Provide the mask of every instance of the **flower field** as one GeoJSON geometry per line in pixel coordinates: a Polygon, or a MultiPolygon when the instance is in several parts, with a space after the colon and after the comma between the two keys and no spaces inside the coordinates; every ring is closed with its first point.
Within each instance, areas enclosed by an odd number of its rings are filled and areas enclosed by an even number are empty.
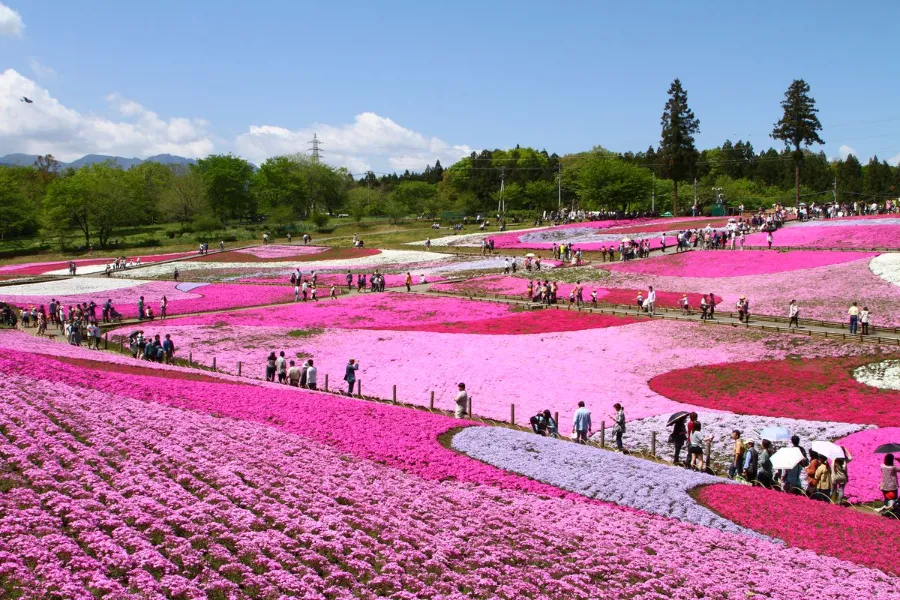
{"type": "MultiPolygon", "coordinates": [[[[0,275],[29,275],[52,274],[68,275],[68,262],[34,262],[6,265],[0,266],[0,275]]],[[[74,260],[79,274],[84,273],[101,272],[105,271],[105,265],[114,261],[114,257],[101,258],[79,259],[74,260]]],[[[194,252],[183,252],[179,253],[172,253],[140,256],[142,264],[152,263],[190,257],[197,254],[194,252]]],[[[134,262],[138,257],[129,255],[127,259],[129,263],[134,262]]]]}
{"type": "MultiPolygon", "coordinates": [[[[2,427],[0,452],[10,469],[4,470],[0,537],[4,542],[2,589],[23,598],[114,598],[135,592],[181,598],[265,598],[279,595],[313,597],[452,597],[464,590],[466,597],[534,597],[591,598],[610,593],[625,598],[815,594],[824,598],[890,593],[897,581],[890,571],[870,568],[862,556],[852,562],[779,545],[709,516],[729,531],[593,500],[490,467],[437,445],[435,435],[459,422],[388,406],[359,405],[359,401],[336,398],[320,403],[314,394],[267,387],[264,399],[256,386],[178,380],[177,394],[158,384],[165,379],[140,374],[122,375],[59,363],[41,370],[25,354],[3,351],[0,360],[9,378],[0,383],[2,427]],[[670,559],[688,544],[711,563],[700,579],[689,565],[670,559]],[[352,414],[346,435],[337,436],[330,424],[341,414],[352,414]],[[843,573],[840,582],[818,576],[822,568],[843,573]],[[738,567],[748,578],[729,576],[738,567]],[[423,463],[421,448],[433,448],[423,463]]],[[[684,513],[704,514],[699,506],[684,513]]]]}
{"type": "Polygon", "coordinates": [[[0,287],[0,301],[24,307],[41,306],[47,307],[53,298],[67,306],[94,301],[98,307],[96,315],[100,317],[102,304],[108,299],[112,301],[114,308],[126,318],[136,318],[138,313],[137,302],[142,295],[146,305],[159,314],[159,303],[163,295],[168,299],[167,314],[171,315],[220,310],[293,301],[293,289],[259,285],[217,284],[203,285],[156,281],[149,282],[137,280],[110,278],[77,278],[73,280],[65,280],[0,287]]]}
{"type": "MultiPolygon", "coordinates": [[[[878,218],[842,219],[819,221],[806,221],[802,223],[793,223],[773,233],[773,247],[798,247],[832,249],[862,249],[883,248],[896,249],[900,248],[900,219],[888,217],[878,218]]],[[[756,233],[746,237],[745,245],[750,246],[766,246],[766,233],[756,233]]]]}
{"type": "MultiPolygon", "coordinates": [[[[623,598],[628,599],[893,597],[900,586],[900,571],[888,550],[900,531],[896,522],[875,514],[736,484],[721,476],[732,453],[731,430],[757,442],[762,428],[785,427],[808,448],[813,440],[832,440],[850,451],[848,500],[880,506],[880,444],[900,441],[900,355],[895,344],[800,336],[755,328],[710,327],[695,321],[619,316],[462,297],[474,291],[524,296],[530,275],[560,281],[560,305],[578,278],[604,302],[631,304],[653,284],[659,306],[675,307],[685,292],[696,309],[701,294],[712,292],[728,311],[738,295],[749,295],[754,313],[786,314],[786,297],[800,300],[801,317],[842,321],[852,299],[870,306],[876,326],[900,320],[900,260],[891,253],[808,251],[694,251],[639,260],[503,275],[504,258],[389,249],[337,249],[273,244],[146,266],[107,277],[87,275],[0,286],[0,300],[19,306],[111,301],[127,317],[136,315],[138,296],[156,311],[165,294],[171,319],[140,324],[145,336],[171,335],[177,365],[137,360],[117,349],[134,326],[111,327],[108,352],[65,343],[64,336],[36,337],[33,329],[0,329],[0,580],[0,598],[38,600],[160,598],[208,600],[306,598],[623,598]],[[627,454],[535,435],[528,428],[529,417],[545,410],[558,416],[560,436],[568,439],[579,400],[592,412],[592,440],[612,445],[613,403],[625,406],[627,454]],[[713,475],[672,466],[670,414],[695,410],[711,443],[713,475]],[[297,362],[313,359],[322,393],[265,381],[266,359],[274,350],[297,362]],[[317,271],[319,301],[295,302],[287,277],[298,269],[305,278],[317,271]],[[356,293],[356,273],[385,272],[388,293],[356,293]],[[476,420],[452,419],[458,383],[465,382],[476,420]],[[346,396],[343,378],[349,358],[360,361],[356,377],[364,398],[346,396]],[[353,291],[328,299],[332,282],[346,293],[346,271],[354,273],[353,291]],[[185,276],[180,284],[170,280],[175,267],[185,276]],[[408,271],[417,288],[402,289],[408,271]]],[[[648,237],[717,221],[702,218],[584,223],[491,235],[501,248],[542,250],[554,243],[597,244],[602,236],[648,237]]],[[[868,235],[895,226],[828,223],[822,227],[791,225],[778,232],[854,229],[868,235]]]]}

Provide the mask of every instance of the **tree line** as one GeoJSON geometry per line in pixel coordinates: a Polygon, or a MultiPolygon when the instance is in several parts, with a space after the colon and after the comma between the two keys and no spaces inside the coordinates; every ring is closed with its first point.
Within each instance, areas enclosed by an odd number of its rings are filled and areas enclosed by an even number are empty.
{"type": "Polygon", "coordinates": [[[898,196],[900,170],[873,156],[864,166],[854,155],[834,161],[808,147],[822,142],[815,101],[803,79],[792,82],[781,102],[782,115],[770,135],[785,146],[757,151],[750,142],[726,140],[721,146],[697,151],[694,138],[701,124],[689,106],[687,92],[677,78],[670,87],[661,122],[660,144],[641,152],[614,153],[598,146],[589,151],[562,156],[528,147],[477,151],[446,168],[438,161],[418,173],[355,175],[300,154],[271,157],[258,168],[232,154],[211,155],[190,166],[145,162],[126,171],[108,162],[77,169],[62,169],[52,156],[39,157],[33,166],[0,168],[0,239],[38,234],[62,243],[73,229],[83,238],[85,246],[107,247],[121,228],[162,223],[178,223],[181,227],[210,230],[227,223],[265,222],[287,228],[304,219],[323,227],[330,215],[345,214],[359,223],[367,216],[382,216],[398,221],[411,215],[455,219],[464,215],[491,214],[501,208],[508,214],[528,218],[560,208],[631,212],[688,212],[695,201],[701,210],[713,204],[719,193],[729,205],[752,209],[778,203],[813,201],[870,202],[898,196]]]}

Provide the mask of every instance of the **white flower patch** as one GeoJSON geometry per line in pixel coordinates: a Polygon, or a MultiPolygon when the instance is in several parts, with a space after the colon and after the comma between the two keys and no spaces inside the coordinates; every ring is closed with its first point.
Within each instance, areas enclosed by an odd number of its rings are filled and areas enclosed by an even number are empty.
{"type": "Polygon", "coordinates": [[[700,485],[731,482],[718,477],[656,463],[639,458],[499,427],[469,427],[456,434],[452,441],[453,448],[484,462],[584,496],[728,532],[769,539],[762,535],[739,526],[701,506],[688,494],[689,490],[700,485]]]}
{"type": "Polygon", "coordinates": [[[879,362],[872,363],[856,368],[853,372],[854,378],[860,383],[881,389],[900,391],[900,360],[887,360],[879,362]]]}
{"type": "Polygon", "coordinates": [[[76,277],[66,279],[36,283],[6,286],[0,288],[0,297],[31,296],[66,296],[97,293],[134,287],[148,282],[131,279],[119,278],[102,278],[76,277]]]}
{"type": "Polygon", "coordinates": [[[448,260],[454,259],[453,255],[407,250],[382,250],[379,254],[349,259],[298,262],[292,261],[278,261],[262,263],[200,261],[189,261],[143,266],[140,272],[142,277],[152,278],[162,276],[171,276],[176,268],[182,273],[197,270],[245,270],[248,266],[263,267],[268,271],[282,269],[289,271],[298,267],[304,272],[340,269],[373,269],[391,265],[400,265],[448,260]]]}
{"type": "MultiPolygon", "coordinates": [[[[489,231],[473,233],[462,233],[443,236],[435,238],[430,238],[431,246],[438,247],[448,247],[452,246],[465,247],[479,247],[482,239],[507,235],[512,233],[519,234],[546,230],[551,228],[551,226],[529,228],[502,232],[496,231],[489,231]]],[[[425,240],[406,243],[406,245],[419,246],[424,246],[426,242],[425,240]]]]}
{"type": "Polygon", "coordinates": [[[874,274],[895,285],[900,286],[900,253],[885,253],[872,258],[869,263],[869,268],[874,274]]]}
{"type": "MultiPolygon", "coordinates": [[[[698,412],[698,419],[702,425],[703,438],[712,436],[711,463],[716,466],[724,468],[731,461],[733,449],[732,431],[737,430],[741,432],[741,439],[751,439],[755,441],[757,450],[761,449],[759,431],[768,427],[783,427],[801,438],[801,444],[807,447],[812,440],[833,440],[845,437],[855,432],[875,428],[867,425],[735,414],[722,412],[698,412]]],[[[651,449],[651,433],[656,432],[656,457],[671,461],[674,456],[674,446],[667,442],[673,427],[665,425],[670,415],[666,414],[628,422],[623,440],[624,445],[629,449],[649,453],[651,449]]],[[[680,459],[685,460],[686,450],[682,449],[680,459]]],[[[592,439],[599,442],[599,434],[595,434],[592,439]]]]}

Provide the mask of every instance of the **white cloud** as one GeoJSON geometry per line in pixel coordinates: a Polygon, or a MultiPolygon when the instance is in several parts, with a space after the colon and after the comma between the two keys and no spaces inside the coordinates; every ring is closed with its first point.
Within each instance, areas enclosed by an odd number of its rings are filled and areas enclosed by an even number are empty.
{"type": "Polygon", "coordinates": [[[213,151],[214,144],[208,131],[208,123],[201,119],[175,118],[164,119],[140,104],[115,94],[108,95],[107,100],[123,118],[115,120],[78,112],[63,105],[46,89],[12,69],[0,73],[0,153],[19,152],[34,154],[51,153],[65,162],[91,153],[143,157],[163,153],[169,153],[187,157],[202,157],[213,151]],[[20,102],[22,95],[32,99],[32,105],[20,102]]]}
{"type": "Polygon", "coordinates": [[[7,36],[21,38],[24,27],[24,23],[21,17],[16,11],[1,3],[0,4],[0,36],[7,36]]]}
{"type": "Polygon", "coordinates": [[[36,77],[43,79],[51,79],[55,78],[57,74],[55,70],[51,67],[44,65],[34,58],[30,59],[30,66],[31,70],[36,77]]]}
{"type": "Polygon", "coordinates": [[[897,166],[900,165],[900,153],[897,154],[891,158],[887,159],[887,163],[893,166],[897,166]]]}
{"type": "Polygon", "coordinates": [[[321,140],[324,160],[330,164],[346,167],[355,173],[370,170],[420,170],[439,159],[446,166],[471,153],[472,149],[465,145],[451,145],[436,137],[429,137],[400,125],[390,119],[367,111],[356,116],[352,123],[341,125],[316,124],[295,131],[276,126],[251,126],[248,131],[236,137],[236,149],[239,154],[258,164],[269,157],[282,154],[306,153],[314,133],[321,140]]]}
{"type": "Polygon", "coordinates": [[[850,155],[858,156],[858,155],[855,149],[845,144],[839,147],[839,154],[841,159],[844,160],[850,155]]]}

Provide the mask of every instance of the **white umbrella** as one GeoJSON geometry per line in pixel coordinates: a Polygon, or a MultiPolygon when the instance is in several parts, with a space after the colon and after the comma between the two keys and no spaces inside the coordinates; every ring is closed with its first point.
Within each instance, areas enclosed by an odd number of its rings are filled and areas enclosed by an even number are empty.
{"type": "Polygon", "coordinates": [[[630,243],[632,241],[631,239],[626,237],[621,240],[624,243],[630,243]]]}
{"type": "Polygon", "coordinates": [[[776,426],[770,426],[759,431],[759,435],[760,439],[768,440],[772,442],[787,441],[791,440],[791,433],[787,428],[776,426]]]}
{"type": "Polygon", "coordinates": [[[844,450],[841,446],[828,441],[813,441],[810,448],[817,453],[826,457],[832,460],[845,457],[844,450]]]}
{"type": "Polygon", "coordinates": [[[803,452],[797,447],[787,447],[777,451],[770,459],[773,469],[778,470],[790,470],[803,460],[803,452]]]}
{"type": "Polygon", "coordinates": [[[529,253],[524,256],[527,258],[534,258],[535,256],[535,254],[531,253],[529,253]]]}

